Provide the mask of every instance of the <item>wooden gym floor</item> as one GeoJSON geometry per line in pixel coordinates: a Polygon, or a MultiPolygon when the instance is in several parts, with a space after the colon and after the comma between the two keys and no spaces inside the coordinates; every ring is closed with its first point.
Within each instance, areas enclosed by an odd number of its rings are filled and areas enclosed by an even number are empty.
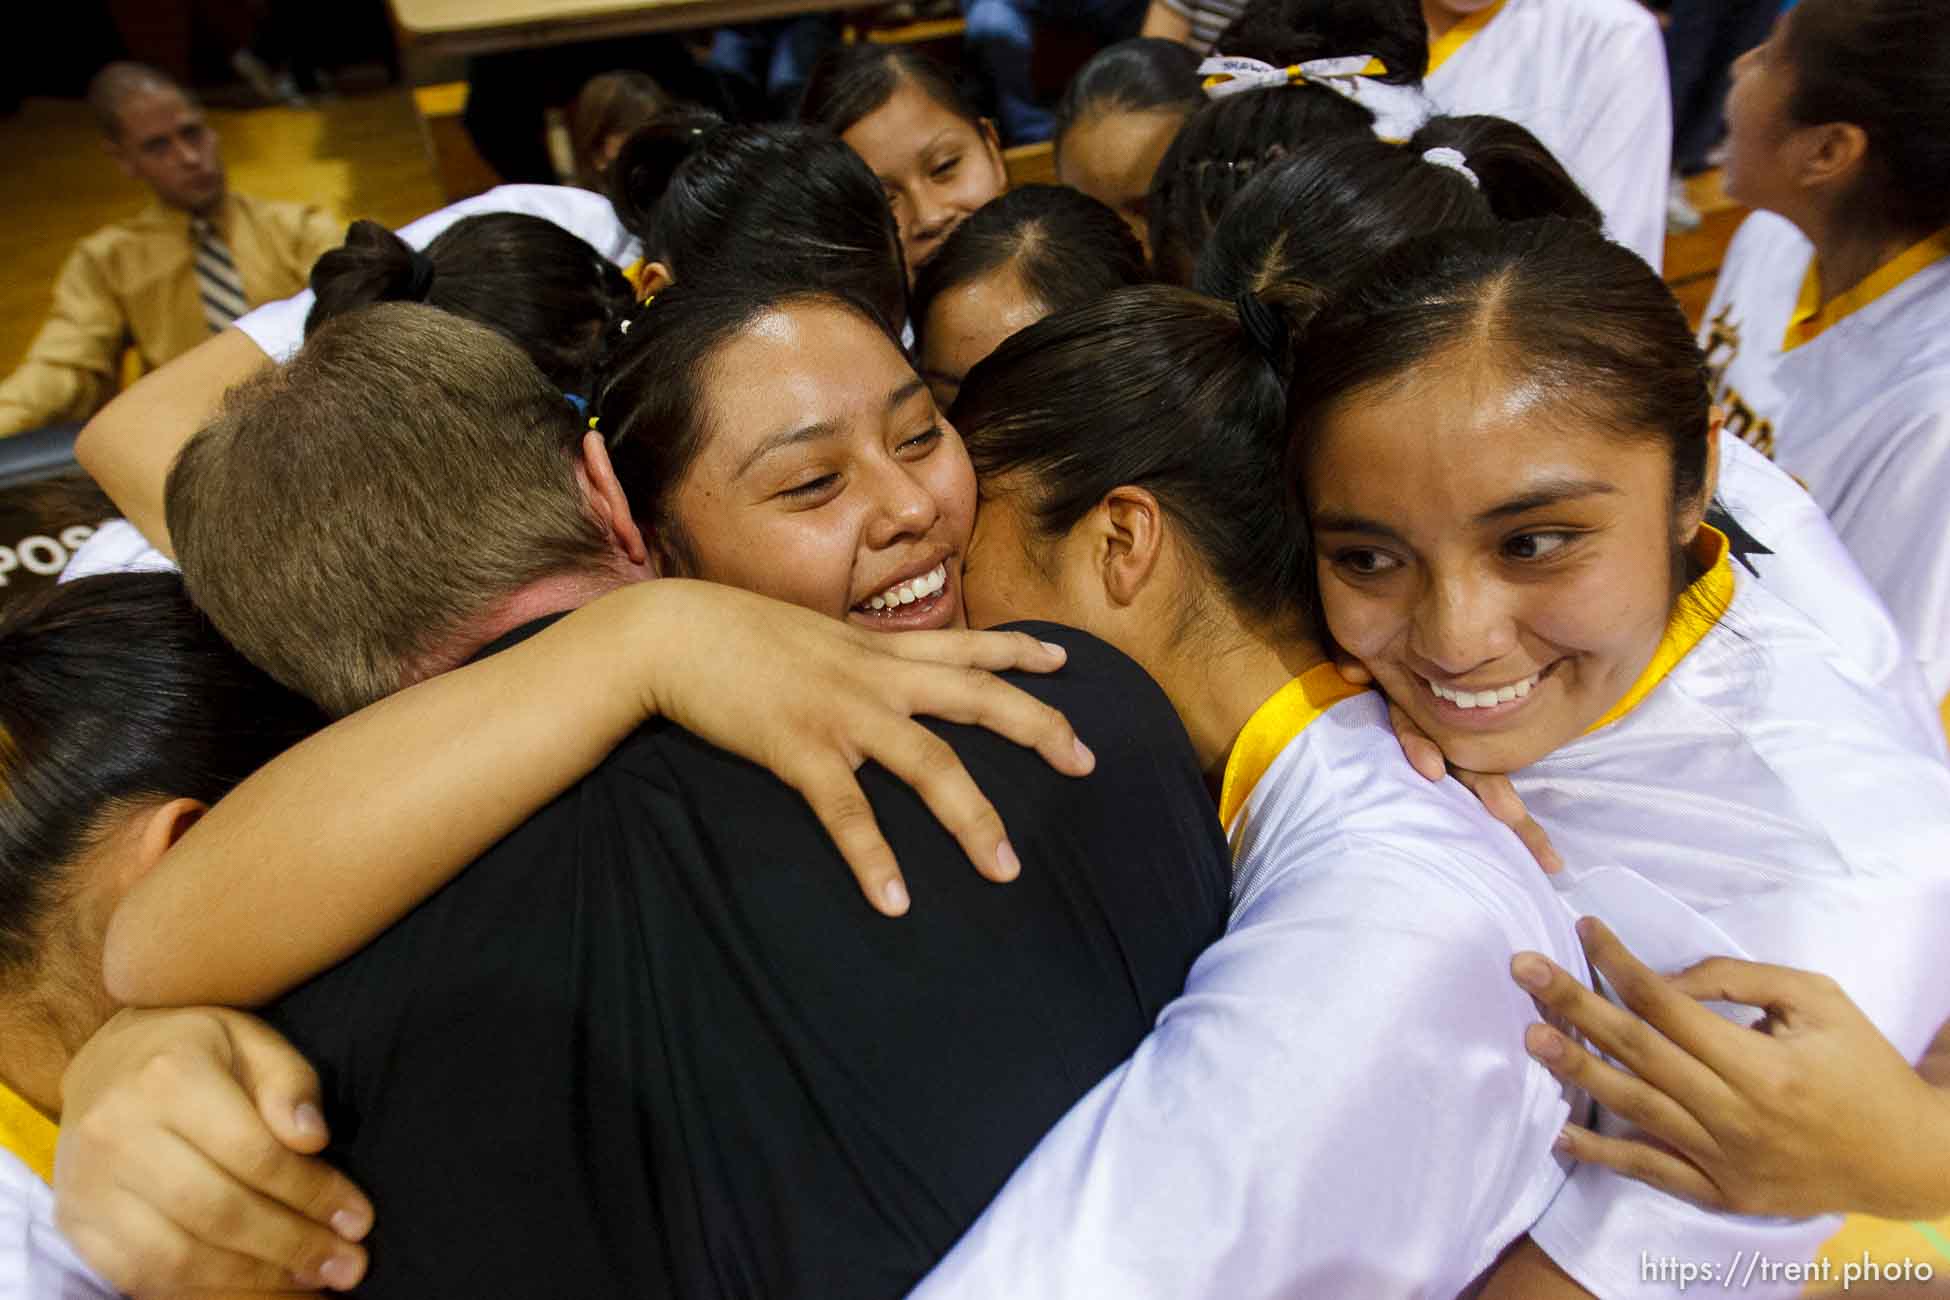
{"type": "MultiPolygon", "coordinates": [[[[210,110],[210,119],[219,131],[233,188],[267,198],[315,201],[350,219],[365,217],[396,226],[443,204],[406,89],[396,89],[333,100],[308,109],[210,110]]],[[[16,366],[46,311],[51,284],[74,242],[92,230],[142,207],[146,193],[105,157],[87,108],[77,101],[28,100],[16,116],[0,119],[0,167],[14,196],[8,208],[7,237],[0,251],[0,374],[16,366]]],[[[1667,276],[1694,320],[1704,308],[1725,246],[1742,213],[1719,192],[1717,173],[1690,182],[1694,202],[1707,216],[1700,230],[1668,239],[1667,276]]]]}

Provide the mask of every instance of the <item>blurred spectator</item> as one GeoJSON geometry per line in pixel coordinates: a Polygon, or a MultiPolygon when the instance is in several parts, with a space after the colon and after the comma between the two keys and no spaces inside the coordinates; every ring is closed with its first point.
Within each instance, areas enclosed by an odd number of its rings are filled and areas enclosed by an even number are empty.
{"type": "Polygon", "coordinates": [[[0,383],[0,436],[92,415],[116,390],[124,350],[133,346],[146,370],[183,353],[256,305],[290,296],[304,288],[317,255],[339,244],[344,230],[336,218],[316,206],[264,201],[228,192],[217,136],[185,89],[147,65],[115,62],[95,75],[88,96],[106,138],[106,149],[126,174],[147,184],[157,200],[135,217],[95,232],[76,246],[57,279],[52,310],[19,368],[0,383]]]}
{"type": "Polygon", "coordinates": [[[592,76],[577,95],[571,122],[571,143],[577,185],[606,194],[606,175],[622,144],[635,129],[674,106],[675,101],[647,74],[635,71],[613,71],[592,76]]]}
{"type": "Polygon", "coordinates": [[[620,67],[646,72],[669,96],[733,115],[736,109],[716,72],[697,63],[678,36],[652,35],[624,40],[593,42],[486,55],[468,61],[469,94],[462,122],[480,155],[505,183],[555,184],[559,179],[547,147],[547,110],[569,106],[590,79],[620,67]]]}
{"type": "Polygon", "coordinates": [[[1670,224],[1679,229],[1696,229],[1701,219],[1684,194],[1681,178],[1706,170],[1710,165],[1708,155],[1724,134],[1723,108],[1730,85],[1730,71],[1735,58],[1765,41],[1773,18],[1783,8],[1779,0],[1672,0],[1664,36],[1670,76],[1674,135],[1673,150],[1674,180],[1667,213],[1670,224]]]}
{"type": "Polygon", "coordinates": [[[713,35],[707,63],[734,84],[738,94],[753,105],[762,105],[765,117],[791,120],[814,61],[828,47],[840,39],[835,18],[825,14],[812,14],[746,26],[719,28],[713,35]]]}
{"type": "Polygon", "coordinates": [[[1085,33],[1102,46],[1138,35],[1146,14],[1145,0],[964,0],[965,42],[969,61],[977,68],[994,95],[1003,143],[1011,146],[1051,139],[1055,124],[1053,111],[1036,93],[1030,64],[1037,24],[1055,24],[1085,33]]]}

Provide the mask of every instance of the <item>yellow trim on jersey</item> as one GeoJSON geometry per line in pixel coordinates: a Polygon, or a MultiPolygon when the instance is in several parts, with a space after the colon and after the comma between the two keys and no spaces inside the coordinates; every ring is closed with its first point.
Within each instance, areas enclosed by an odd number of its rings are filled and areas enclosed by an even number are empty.
{"type": "Polygon", "coordinates": [[[1235,741],[1226,764],[1220,795],[1221,825],[1228,828],[1272,763],[1305,728],[1335,704],[1362,693],[1368,688],[1348,683],[1331,664],[1320,664],[1291,680],[1256,710],[1235,741]]]}
{"type": "Polygon", "coordinates": [[[1494,19],[1504,6],[1506,0],[1498,0],[1495,4],[1467,16],[1458,22],[1440,37],[1431,43],[1429,65],[1425,76],[1432,76],[1477,34],[1494,19]]]}
{"type": "Polygon", "coordinates": [[[1878,300],[1921,271],[1950,256],[1950,227],[1946,227],[1901,253],[1868,276],[1863,281],[1822,308],[1818,261],[1811,256],[1796,307],[1788,323],[1782,350],[1789,351],[1816,338],[1848,316],[1878,300]]]}
{"type": "Polygon", "coordinates": [[[1950,693],[1946,695],[1940,707],[1940,713],[1946,737],[1950,737],[1950,693]]]}
{"type": "Polygon", "coordinates": [[[1586,734],[1615,722],[1637,706],[1719,622],[1732,601],[1734,586],[1728,537],[1709,525],[1703,525],[1691,548],[1694,559],[1704,570],[1678,599],[1655,655],[1632,687],[1586,734]]]}
{"type": "Polygon", "coordinates": [[[52,1183],[58,1126],[4,1084],[0,1082],[0,1147],[17,1156],[45,1182],[52,1183]]]}

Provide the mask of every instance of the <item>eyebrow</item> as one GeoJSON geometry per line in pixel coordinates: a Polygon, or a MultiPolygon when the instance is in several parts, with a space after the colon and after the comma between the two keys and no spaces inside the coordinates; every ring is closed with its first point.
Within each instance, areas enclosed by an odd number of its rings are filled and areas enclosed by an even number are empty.
{"type": "Polygon", "coordinates": [[[1542,480],[1530,490],[1479,513],[1476,517],[1477,523],[1491,523],[1523,515],[1533,511],[1596,495],[1617,495],[1621,491],[1617,486],[1600,480],[1570,477],[1556,477],[1542,480]]]}
{"type": "MultiPolygon", "coordinates": [[[[1475,518],[1475,523],[1488,524],[1527,514],[1532,511],[1595,495],[1620,493],[1620,488],[1598,480],[1574,478],[1554,478],[1543,481],[1529,491],[1481,512],[1475,518]]],[[[1393,527],[1362,515],[1329,511],[1315,515],[1312,527],[1321,532],[1346,532],[1372,536],[1398,542],[1405,542],[1403,535],[1393,527]]]]}
{"type": "MultiPolygon", "coordinates": [[[[736,470],[732,478],[740,478],[764,457],[789,447],[834,436],[842,432],[842,424],[836,420],[825,420],[774,435],[761,442],[736,470]]],[[[925,391],[925,383],[915,375],[891,391],[885,405],[885,411],[890,414],[919,393],[925,391]]]]}

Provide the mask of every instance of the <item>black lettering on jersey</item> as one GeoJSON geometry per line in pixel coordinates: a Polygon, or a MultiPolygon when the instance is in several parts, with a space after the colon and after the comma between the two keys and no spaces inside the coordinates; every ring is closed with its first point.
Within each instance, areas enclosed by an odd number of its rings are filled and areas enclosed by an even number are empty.
{"type": "Polygon", "coordinates": [[[1709,321],[1703,350],[1710,386],[1716,401],[1725,412],[1725,428],[1728,433],[1740,438],[1771,459],[1774,453],[1774,433],[1771,421],[1760,419],[1749,403],[1724,382],[1727,373],[1737,356],[1741,345],[1741,326],[1732,317],[1732,304],[1727,304],[1709,321]]]}
{"type": "Polygon", "coordinates": [[[1719,500],[1715,500],[1708,510],[1705,521],[1728,537],[1730,555],[1758,579],[1760,575],[1751,557],[1758,555],[1773,555],[1772,551],[1742,525],[1719,500]]]}

